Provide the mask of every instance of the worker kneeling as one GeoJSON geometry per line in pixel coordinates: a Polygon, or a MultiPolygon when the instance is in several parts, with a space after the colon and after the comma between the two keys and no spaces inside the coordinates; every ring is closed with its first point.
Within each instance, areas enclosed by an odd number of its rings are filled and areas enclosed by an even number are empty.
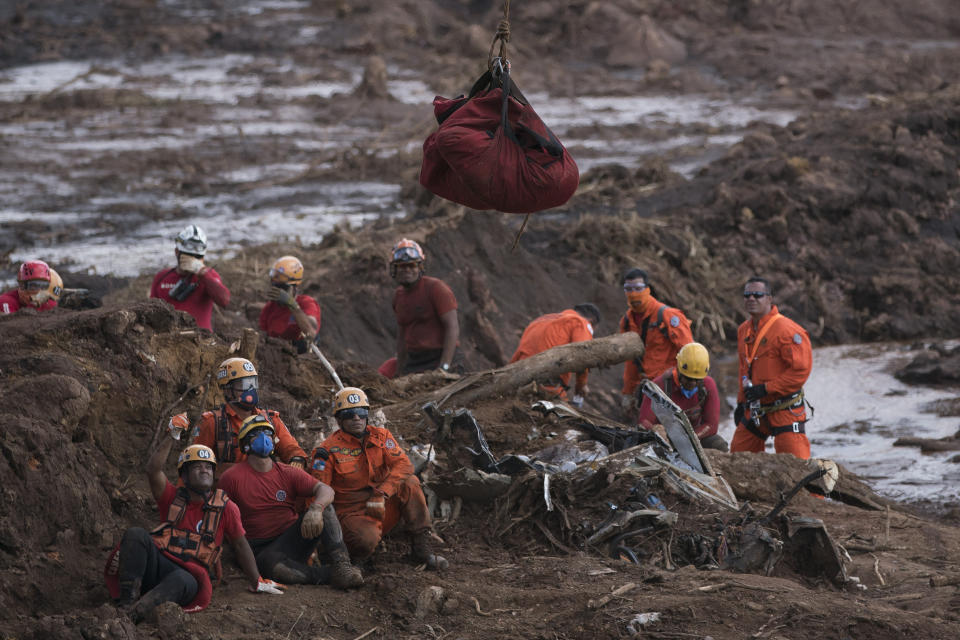
{"type": "Polygon", "coordinates": [[[334,503],[343,531],[344,539],[353,558],[362,560],[371,556],[382,538],[402,519],[412,535],[412,558],[432,569],[445,569],[448,565],[447,559],[433,553],[431,546],[432,525],[422,488],[409,459],[389,430],[368,423],[369,405],[366,394],[357,387],[346,387],[337,393],[334,399],[334,412],[339,428],[312,453],[312,474],[322,482],[332,487],[335,493],[334,503]]]}
{"type": "Polygon", "coordinates": [[[263,415],[255,414],[245,420],[238,435],[240,446],[247,457],[223,473],[219,485],[238,506],[260,574],[286,584],[329,584],[342,589],[360,586],[363,580],[359,570],[351,565],[338,520],[332,506],[333,490],[301,469],[275,461],[271,456],[274,450],[275,434],[272,424],[263,415]],[[307,564],[320,542],[331,563],[320,566],[307,564]],[[298,513],[297,506],[300,498],[312,498],[313,502],[304,513],[298,513]]]}

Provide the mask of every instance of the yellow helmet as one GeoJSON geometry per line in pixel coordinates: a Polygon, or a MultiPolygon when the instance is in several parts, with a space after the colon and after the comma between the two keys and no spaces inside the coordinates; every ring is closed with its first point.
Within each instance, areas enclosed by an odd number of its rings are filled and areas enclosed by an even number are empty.
{"type": "Polygon", "coordinates": [[[707,376],[710,368],[708,351],[702,344],[694,342],[685,345],[680,349],[676,357],[678,374],[679,373],[689,378],[698,379],[702,379],[707,376]]]}
{"type": "Polygon", "coordinates": [[[354,387],[345,387],[336,393],[334,400],[334,412],[335,414],[341,410],[360,407],[369,409],[369,403],[366,394],[360,388],[354,387]]]}
{"type": "Polygon", "coordinates": [[[256,376],[258,375],[254,365],[247,359],[236,357],[232,357],[222,362],[219,367],[216,376],[217,384],[221,387],[223,387],[233,380],[256,376]]]}
{"type": "Polygon", "coordinates": [[[212,449],[203,445],[195,444],[188,447],[182,451],[178,459],[177,465],[178,473],[186,463],[202,461],[203,462],[211,462],[215,467],[217,463],[215,455],[212,449]]]}
{"type": "Polygon", "coordinates": [[[271,283],[298,285],[302,283],[303,277],[303,266],[300,260],[293,256],[284,256],[276,260],[269,272],[271,283]]]}
{"type": "Polygon", "coordinates": [[[242,442],[246,438],[248,434],[257,429],[267,429],[271,432],[271,436],[276,434],[273,426],[267,418],[259,414],[254,414],[245,419],[242,423],[238,435],[238,442],[242,442]]]}
{"type": "Polygon", "coordinates": [[[62,294],[63,283],[62,279],[56,271],[52,268],[49,270],[50,274],[50,284],[47,290],[50,298],[58,302],[62,294]]]}

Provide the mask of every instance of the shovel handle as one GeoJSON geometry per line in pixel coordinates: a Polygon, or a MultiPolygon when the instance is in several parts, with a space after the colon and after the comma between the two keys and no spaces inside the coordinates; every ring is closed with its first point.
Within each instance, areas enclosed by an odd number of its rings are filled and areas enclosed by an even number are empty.
{"type": "Polygon", "coordinates": [[[310,348],[313,353],[318,357],[335,382],[339,390],[343,390],[344,386],[335,370],[331,364],[326,358],[315,344],[311,342],[310,348]]]}

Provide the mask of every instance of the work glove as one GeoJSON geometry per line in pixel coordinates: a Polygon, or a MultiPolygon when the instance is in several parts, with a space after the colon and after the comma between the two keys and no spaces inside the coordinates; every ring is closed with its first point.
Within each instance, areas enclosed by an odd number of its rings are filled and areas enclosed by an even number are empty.
{"type": "Polygon", "coordinates": [[[178,267],[181,272],[194,274],[199,272],[203,267],[203,260],[190,255],[189,254],[181,253],[178,260],[178,267]]]}
{"type": "Polygon", "coordinates": [[[571,404],[576,408],[582,408],[584,401],[584,396],[575,394],[572,398],[571,404]]]}
{"type": "Polygon", "coordinates": [[[385,514],[385,500],[383,495],[373,495],[366,503],[366,510],[365,512],[367,516],[380,521],[384,520],[385,514]]]}
{"type": "Polygon", "coordinates": [[[181,413],[171,417],[168,426],[169,432],[172,439],[180,441],[182,435],[189,427],[189,421],[186,413],[181,413]]]}
{"type": "Polygon", "coordinates": [[[666,442],[671,442],[664,426],[658,423],[653,425],[650,429],[666,442]]]}
{"type": "Polygon", "coordinates": [[[248,585],[248,591],[255,593],[265,593],[275,595],[283,595],[286,585],[271,580],[258,577],[258,583],[256,589],[248,585]]]}
{"type": "Polygon", "coordinates": [[[312,539],[320,536],[323,529],[323,509],[311,508],[305,512],[301,526],[301,534],[304,539],[312,539]]]}
{"type": "Polygon", "coordinates": [[[744,417],[746,407],[744,403],[738,403],[735,408],[734,413],[734,421],[735,425],[740,425],[744,417]]]}
{"type": "Polygon", "coordinates": [[[49,291],[44,290],[35,294],[32,299],[32,302],[38,306],[43,304],[48,301],[51,297],[49,291]]]}
{"type": "Polygon", "coordinates": [[[758,401],[767,395],[765,384],[758,384],[744,389],[744,395],[747,402],[751,402],[758,401]]]}
{"type": "Polygon", "coordinates": [[[632,394],[623,394],[621,397],[621,408],[623,417],[627,422],[636,421],[639,406],[636,396],[632,394]]]}
{"type": "Polygon", "coordinates": [[[271,287],[268,291],[266,295],[268,299],[273,301],[292,310],[298,307],[295,297],[289,292],[278,287],[271,287]]]}

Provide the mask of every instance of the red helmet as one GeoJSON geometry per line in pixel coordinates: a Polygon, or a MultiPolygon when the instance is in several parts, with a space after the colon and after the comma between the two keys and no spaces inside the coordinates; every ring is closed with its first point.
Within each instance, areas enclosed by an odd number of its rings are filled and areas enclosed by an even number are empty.
{"type": "Polygon", "coordinates": [[[419,244],[415,241],[403,238],[393,247],[391,264],[407,262],[423,262],[425,259],[425,255],[419,244]]]}
{"type": "Polygon", "coordinates": [[[32,280],[44,280],[49,282],[51,278],[49,266],[43,261],[35,260],[22,263],[17,276],[18,282],[26,282],[32,280]]]}

